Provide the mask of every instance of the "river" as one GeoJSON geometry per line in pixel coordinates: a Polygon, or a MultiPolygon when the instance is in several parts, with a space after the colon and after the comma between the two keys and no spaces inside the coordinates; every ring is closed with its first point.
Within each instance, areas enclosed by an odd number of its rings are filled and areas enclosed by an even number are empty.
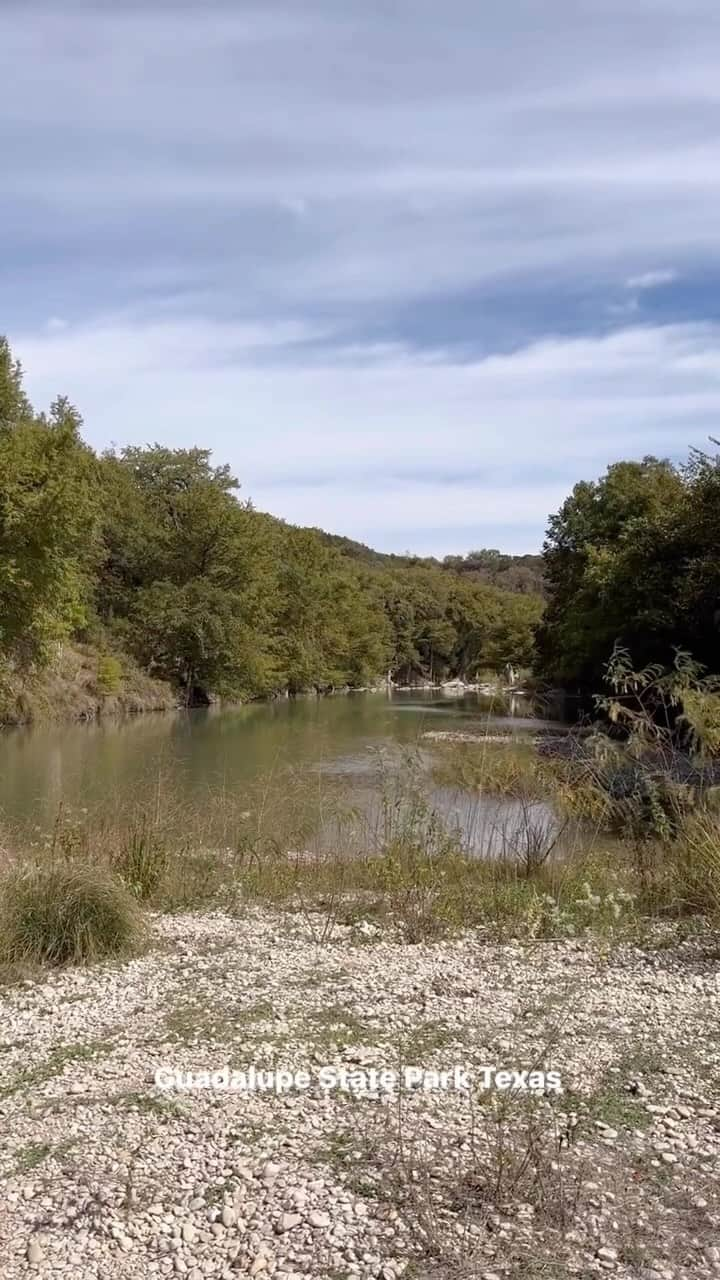
{"type": "MultiPolygon", "coordinates": [[[[477,694],[453,696],[434,691],[375,693],[254,703],[243,706],[172,713],[155,713],[83,724],[40,726],[5,731],[0,737],[0,820],[14,830],[48,832],[60,811],[100,812],[110,804],[115,812],[128,812],[159,790],[204,804],[220,791],[240,797],[270,775],[279,776],[285,768],[311,770],[343,783],[359,797],[366,794],[380,751],[392,758],[422,743],[426,731],[464,729],[522,733],[536,729],[543,723],[531,717],[524,699],[512,698],[508,714],[495,715],[488,700],[477,694]]],[[[462,825],[470,822],[461,801],[440,792],[434,797],[447,813],[450,806],[462,825]]]]}

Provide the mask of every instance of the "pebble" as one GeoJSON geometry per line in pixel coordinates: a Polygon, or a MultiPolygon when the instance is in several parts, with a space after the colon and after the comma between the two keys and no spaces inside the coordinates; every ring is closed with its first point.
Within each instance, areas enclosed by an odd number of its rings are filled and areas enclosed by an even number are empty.
{"type": "MultiPolygon", "coordinates": [[[[441,1224],[446,1274],[458,1274],[470,1244],[475,1275],[487,1280],[510,1280],[514,1257],[533,1256],[540,1271],[555,1262],[573,1275],[624,1274],[612,1242],[632,1220],[640,1238],[652,1238],[656,1261],[637,1272],[645,1280],[690,1280],[667,1259],[684,1254],[709,1276],[720,1270],[720,1250],[709,1244],[720,1161],[720,1108],[708,1084],[715,1054],[701,1032],[720,1005],[720,984],[695,985],[683,955],[624,946],[609,949],[599,983],[597,953],[592,941],[555,942],[543,949],[488,944],[481,933],[406,947],[381,927],[370,945],[358,945],[351,927],[337,923],[329,946],[319,948],[302,918],[250,908],[238,919],[214,913],[152,918],[163,947],[123,965],[86,971],[82,1010],[62,1001],[79,974],[66,971],[20,989],[0,988],[0,1016],[11,1047],[2,1066],[10,1080],[22,1072],[29,1036],[43,1063],[67,1042],[109,1042],[83,1063],[83,1167],[49,1159],[33,1177],[9,1174],[5,1207],[12,1255],[2,1280],[24,1280],[28,1267],[45,1263],[54,1280],[133,1280],[140,1275],[202,1280],[266,1279],[315,1280],[333,1273],[357,1280],[399,1280],[418,1258],[423,1197],[433,1193],[432,1217],[441,1224]],[[493,1148],[484,1142],[495,1098],[486,1093],[469,1140],[466,1100],[449,1091],[414,1090],[403,1107],[405,1151],[420,1172],[410,1194],[393,1204],[393,1181],[398,1175],[395,1097],[353,1101],[340,1091],[250,1092],[242,1097],[203,1090],[163,1095],[163,1112],[123,1105],[123,1093],[149,1091],[157,1064],[172,1060],[185,1069],[232,1060],[235,1011],[272,1007],[249,1026],[244,1060],[315,1067],[331,1062],[353,1070],[395,1065],[400,1043],[420,1062],[439,1069],[458,1062],[527,1066],[543,1042],[550,1007],[565,999],[567,1007],[553,1059],[574,1102],[563,1129],[563,1096],[536,1102],[538,1122],[568,1138],[559,1149],[550,1143],[542,1177],[551,1190],[560,1171],[568,1187],[579,1169],[593,1172],[580,1188],[561,1242],[528,1186],[489,1212],[470,1195],[458,1206],[458,1177],[471,1179],[493,1148]],[[618,1127],[591,1119],[595,1096],[629,1096],[636,1122],[618,1127]],[[702,1220],[684,1213],[654,1169],[679,1165],[702,1220]],[[170,1011],[197,1008],[197,1035],[163,1041],[164,1021],[170,1011]],[[662,1073],[643,1062],[643,1081],[635,1074],[649,1044],[663,1056],[662,1073]],[[49,1014],[60,1004],[75,1023],[62,1029],[49,1014]],[[685,1062],[681,1045],[697,1046],[692,1066],[685,1062]],[[636,1051],[638,1066],[623,1067],[636,1051]]],[[[44,1081],[40,1106],[30,1115],[23,1089],[3,1101],[3,1133],[21,1151],[33,1123],[32,1142],[59,1148],[77,1120],[65,1077],[44,1081]]],[[[525,1108],[506,1136],[522,1160],[525,1108]]]]}
{"type": "Polygon", "coordinates": [[[610,1246],[602,1246],[597,1251],[597,1256],[601,1261],[614,1262],[617,1260],[618,1254],[617,1250],[610,1246]]]}
{"type": "Polygon", "coordinates": [[[280,1220],[280,1231],[284,1233],[291,1230],[301,1224],[303,1220],[301,1214],[288,1213],[284,1213],[280,1220]]]}

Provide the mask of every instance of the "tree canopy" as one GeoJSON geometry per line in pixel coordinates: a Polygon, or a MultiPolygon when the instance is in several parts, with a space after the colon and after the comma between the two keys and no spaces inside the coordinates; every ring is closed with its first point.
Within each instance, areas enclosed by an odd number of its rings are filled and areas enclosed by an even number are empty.
{"type": "Polygon", "coordinates": [[[470,564],[382,555],[348,539],[291,526],[251,508],[227,466],[215,464],[207,448],[171,449],[159,444],[126,448],[96,457],[81,439],[81,418],[65,399],[56,400],[48,415],[34,413],[23,391],[22,374],[5,341],[0,346],[0,662],[22,669],[47,663],[62,640],[71,637],[132,654],[150,674],[171,681],[190,703],[213,695],[248,696],[342,685],[364,686],[391,671],[400,680],[473,676],[479,668],[528,663],[543,602],[525,577],[510,591],[498,584],[515,562],[494,552],[474,553],[470,564]]]}
{"type": "Polygon", "coordinates": [[[688,462],[679,467],[655,458],[613,464],[597,483],[579,482],[558,513],[550,519],[544,550],[548,605],[538,635],[538,666],[548,678],[568,686],[599,689],[607,660],[616,644],[628,650],[638,666],[657,661],[668,666],[679,647],[711,670],[717,672],[720,610],[720,458],[692,450],[688,462]]]}

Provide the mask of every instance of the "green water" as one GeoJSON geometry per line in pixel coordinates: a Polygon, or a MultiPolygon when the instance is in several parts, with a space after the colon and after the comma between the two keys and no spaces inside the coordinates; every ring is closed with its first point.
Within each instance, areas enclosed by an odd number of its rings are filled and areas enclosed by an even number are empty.
{"type": "Polygon", "coordinates": [[[278,701],[217,710],[147,714],[123,720],[5,731],[0,737],[0,818],[14,827],[48,831],[59,811],[97,810],[110,803],[115,811],[128,811],[160,790],[203,803],[220,790],[238,796],[269,774],[279,775],[286,766],[313,769],[344,780],[360,794],[377,764],[379,747],[389,750],[421,744],[425,731],[487,727],[521,732],[538,727],[522,700],[515,700],[511,715],[494,715],[487,701],[478,695],[454,697],[431,691],[416,693],[380,693],[278,701]]]}

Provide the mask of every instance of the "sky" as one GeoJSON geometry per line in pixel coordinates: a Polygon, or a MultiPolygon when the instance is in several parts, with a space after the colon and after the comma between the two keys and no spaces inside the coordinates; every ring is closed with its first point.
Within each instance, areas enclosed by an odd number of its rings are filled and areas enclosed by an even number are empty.
{"type": "Polygon", "coordinates": [[[714,0],[444,0],[257,0],[2,0],[0,13],[0,326],[26,369],[26,388],[38,408],[65,393],[83,414],[85,436],[95,448],[153,442],[207,447],[239,477],[244,498],[292,522],[320,526],[390,551],[446,555],[486,546],[517,553],[538,551],[547,521],[577,480],[597,478],[611,461],[653,454],[680,460],[720,426],[720,5],[714,0]]]}

